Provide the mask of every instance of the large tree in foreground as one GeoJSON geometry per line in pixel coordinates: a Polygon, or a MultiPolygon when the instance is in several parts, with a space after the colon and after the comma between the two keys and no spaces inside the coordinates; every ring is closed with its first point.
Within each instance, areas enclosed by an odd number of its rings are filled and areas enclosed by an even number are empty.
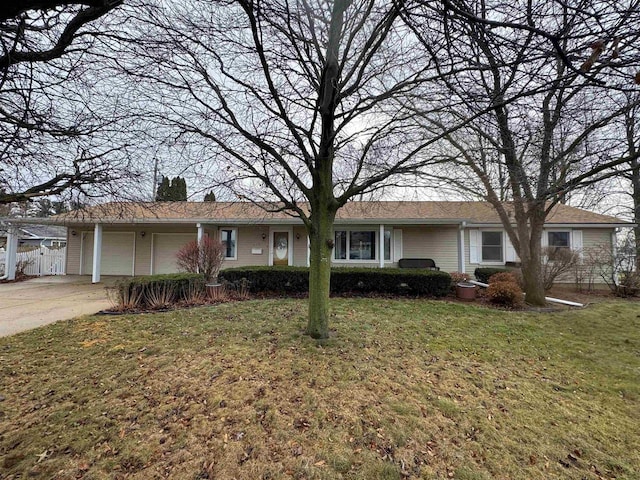
{"type": "Polygon", "coordinates": [[[328,337],[330,267],[333,254],[333,225],[337,210],[355,196],[375,189],[391,175],[406,173],[425,163],[416,154],[432,141],[416,128],[411,111],[405,107],[414,95],[428,94],[434,79],[429,62],[416,46],[400,15],[406,2],[349,1],[257,2],[241,0],[214,5],[195,1],[174,2],[157,11],[133,43],[141,47],[131,58],[121,58],[121,66],[140,75],[140,86],[147,80],[150,102],[162,88],[162,111],[157,115],[164,126],[168,123],[179,132],[179,138],[192,149],[199,144],[212,160],[227,167],[215,169],[225,175],[216,179],[222,188],[230,188],[240,197],[271,202],[273,209],[283,209],[302,219],[310,240],[310,303],[307,333],[316,339],[328,337]]]}
{"type": "MultiPolygon", "coordinates": [[[[427,175],[440,175],[461,189],[477,193],[493,205],[520,259],[527,302],[538,305],[546,303],[542,276],[542,238],[544,223],[555,205],[564,202],[577,190],[617,175],[615,167],[637,162],[637,153],[627,144],[625,132],[620,127],[620,120],[638,107],[637,102],[619,102],[623,92],[637,89],[633,79],[639,62],[637,44],[640,33],[640,12],[636,3],[604,2],[579,2],[572,6],[562,2],[530,2],[525,5],[502,3],[500,10],[494,5],[458,1],[450,4],[450,25],[460,36],[448,35],[448,55],[439,55],[439,68],[444,70],[466,58],[469,63],[479,66],[444,82],[452,100],[451,109],[435,118],[431,102],[415,109],[424,118],[425,127],[430,133],[442,132],[449,146],[443,149],[443,157],[448,157],[446,169],[430,170],[427,175]],[[488,112],[456,131],[446,132],[450,124],[483,112],[488,112]],[[496,19],[514,19],[520,26],[507,34],[496,19]],[[555,47],[549,49],[549,39],[555,47]]],[[[433,33],[429,25],[415,25],[416,33],[427,50],[433,48],[433,33]]]]}

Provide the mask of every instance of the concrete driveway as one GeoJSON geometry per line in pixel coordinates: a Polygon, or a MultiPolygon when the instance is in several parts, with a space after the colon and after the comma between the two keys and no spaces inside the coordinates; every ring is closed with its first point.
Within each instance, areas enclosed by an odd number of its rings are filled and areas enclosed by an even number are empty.
{"type": "MultiPolygon", "coordinates": [[[[106,298],[105,283],[91,285],[91,277],[82,276],[54,276],[37,278],[21,282],[0,284],[0,336],[6,336],[62,320],[68,319],[87,314],[93,314],[112,305],[106,298]]],[[[112,283],[115,279],[111,280],[107,279],[106,284],[112,283]]]]}

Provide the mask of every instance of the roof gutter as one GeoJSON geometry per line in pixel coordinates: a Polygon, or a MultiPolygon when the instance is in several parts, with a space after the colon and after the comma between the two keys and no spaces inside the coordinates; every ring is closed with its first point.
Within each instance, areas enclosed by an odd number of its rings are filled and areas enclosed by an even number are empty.
{"type": "MultiPolygon", "coordinates": [[[[26,224],[72,226],[92,224],[96,223],[117,225],[134,224],[194,224],[199,223],[217,225],[288,225],[292,224],[303,225],[302,219],[294,217],[279,219],[256,218],[252,219],[195,218],[191,219],[179,218],[73,218],[58,219],[49,217],[41,218],[32,217],[28,218],[18,218],[0,217],[0,222],[18,225],[26,224]]],[[[377,225],[381,224],[398,225],[459,225],[463,228],[503,228],[503,223],[481,223],[466,219],[443,218],[439,219],[411,218],[403,218],[345,219],[337,218],[334,223],[338,225],[377,225]]],[[[544,223],[545,227],[564,228],[630,228],[638,225],[630,222],[604,223],[586,223],[544,223]]]]}

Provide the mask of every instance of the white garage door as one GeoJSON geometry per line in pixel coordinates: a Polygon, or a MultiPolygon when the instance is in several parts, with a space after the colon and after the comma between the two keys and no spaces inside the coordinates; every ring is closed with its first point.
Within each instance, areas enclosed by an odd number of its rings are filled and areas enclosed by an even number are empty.
{"type": "Polygon", "coordinates": [[[189,242],[197,239],[197,235],[194,233],[192,234],[153,234],[153,274],[175,273],[179,271],[176,261],[176,255],[181,248],[189,242]]]}
{"type": "MultiPolygon", "coordinates": [[[[101,275],[133,275],[133,271],[134,245],[135,237],[133,232],[103,232],[102,239],[101,270],[101,275]]],[[[92,274],[93,258],[94,233],[87,233],[84,238],[83,251],[83,269],[82,274],[92,274]]]]}

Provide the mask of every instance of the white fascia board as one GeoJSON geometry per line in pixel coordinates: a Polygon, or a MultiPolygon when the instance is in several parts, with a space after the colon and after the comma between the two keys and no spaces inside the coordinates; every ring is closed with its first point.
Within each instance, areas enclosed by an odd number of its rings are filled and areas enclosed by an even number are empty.
{"type": "Polygon", "coordinates": [[[336,219],[335,224],[340,225],[376,225],[383,224],[392,226],[395,225],[443,225],[458,226],[464,223],[466,220],[458,219],[423,219],[425,218],[413,219],[385,218],[387,219],[336,219]]]}
{"type": "MultiPolygon", "coordinates": [[[[635,225],[631,223],[609,223],[605,224],[601,223],[545,223],[543,228],[599,228],[608,229],[622,227],[632,227],[635,225]]],[[[469,223],[465,226],[469,228],[503,228],[503,223],[469,223]]],[[[510,224],[515,228],[517,224],[510,224]]]]}

